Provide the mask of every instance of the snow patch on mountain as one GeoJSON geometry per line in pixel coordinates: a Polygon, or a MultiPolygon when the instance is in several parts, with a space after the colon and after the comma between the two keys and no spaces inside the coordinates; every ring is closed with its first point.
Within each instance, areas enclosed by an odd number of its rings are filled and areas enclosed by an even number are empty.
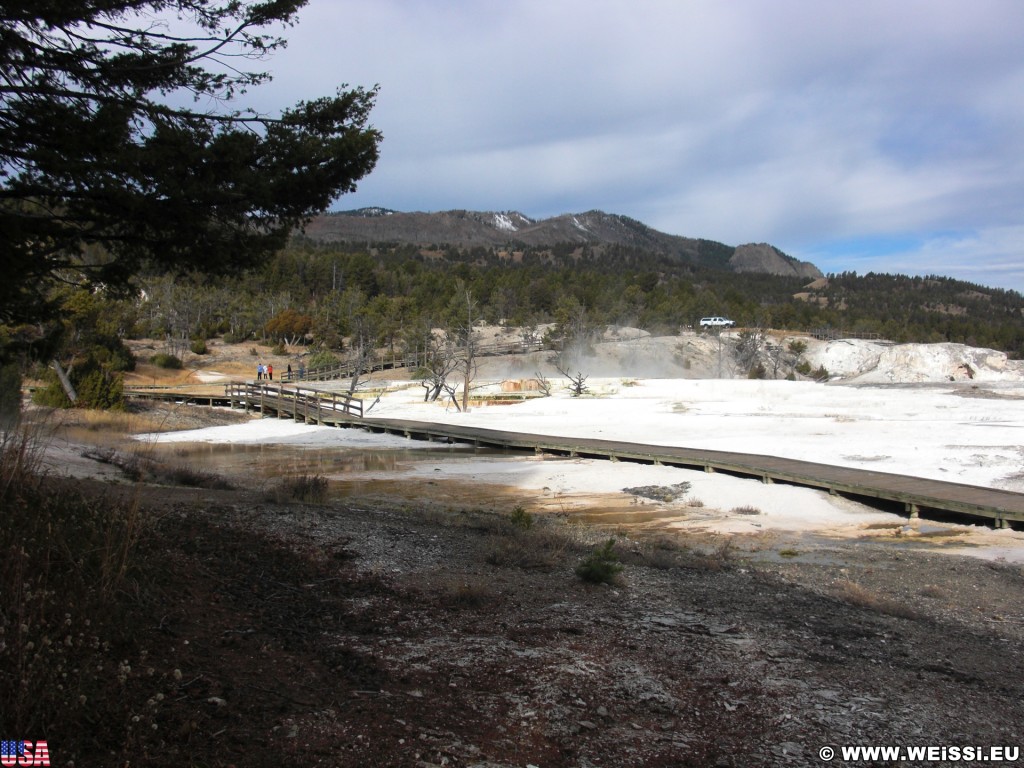
{"type": "Polygon", "coordinates": [[[511,218],[511,217],[503,213],[494,213],[494,224],[497,229],[514,232],[519,230],[511,218]]]}

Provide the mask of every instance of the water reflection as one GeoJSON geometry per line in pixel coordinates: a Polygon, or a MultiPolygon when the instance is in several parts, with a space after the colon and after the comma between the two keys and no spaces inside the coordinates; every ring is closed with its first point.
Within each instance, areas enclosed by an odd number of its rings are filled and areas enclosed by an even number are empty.
{"type": "Polygon", "coordinates": [[[234,476],[249,475],[254,477],[271,478],[299,475],[321,475],[331,478],[362,472],[398,472],[417,462],[438,460],[444,458],[458,458],[508,455],[502,451],[490,450],[455,444],[442,447],[397,449],[383,449],[332,447],[302,447],[274,444],[175,443],[156,443],[145,449],[151,452],[152,458],[173,463],[182,463],[214,473],[234,476]]]}

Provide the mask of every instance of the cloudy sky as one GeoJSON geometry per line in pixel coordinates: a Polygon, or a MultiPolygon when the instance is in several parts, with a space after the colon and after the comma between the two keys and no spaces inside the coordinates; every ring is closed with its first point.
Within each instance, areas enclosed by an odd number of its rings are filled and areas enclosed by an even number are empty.
{"type": "Polygon", "coordinates": [[[828,272],[869,271],[944,275],[1024,292],[1024,3],[1019,0],[632,0],[311,0],[288,35],[290,47],[267,64],[276,80],[253,95],[269,107],[329,94],[342,83],[381,88],[370,122],[384,134],[380,163],[355,193],[338,199],[335,210],[377,205],[403,211],[515,210],[534,218],[598,209],[632,217],[662,231],[730,243],[767,242],[828,272]]]}

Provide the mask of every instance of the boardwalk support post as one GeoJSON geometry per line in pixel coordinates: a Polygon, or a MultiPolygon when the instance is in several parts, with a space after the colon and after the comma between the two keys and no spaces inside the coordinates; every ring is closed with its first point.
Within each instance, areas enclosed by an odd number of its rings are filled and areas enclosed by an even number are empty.
{"type": "Polygon", "coordinates": [[[906,511],[909,512],[910,518],[911,520],[919,519],[919,514],[920,510],[917,504],[910,502],[906,502],[906,511]]]}

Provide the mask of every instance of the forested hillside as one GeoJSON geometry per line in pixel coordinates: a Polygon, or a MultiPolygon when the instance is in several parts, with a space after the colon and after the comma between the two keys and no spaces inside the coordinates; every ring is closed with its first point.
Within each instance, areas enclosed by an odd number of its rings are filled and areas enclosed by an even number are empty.
{"type": "Polygon", "coordinates": [[[750,244],[734,247],[710,240],[673,235],[658,231],[632,218],[596,210],[535,220],[515,211],[499,212],[454,210],[428,213],[412,213],[373,208],[317,216],[304,227],[304,233],[311,241],[324,244],[383,243],[429,247],[444,244],[463,249],[564,249],[586,246],[591,254],[600,253],[609,247],[624,248],[672,259],[692,266],[816,278],[823,276],[814,264],[797,260],[766,244],[750,244]]]}
{"type": "Polygon", "coordinates": [[[309,367],[332,364],[343,351],[361,353],[423,351],[449,343],[467,345],[469,323],[505,324],[516,327],[524,340],[541,341],[554,348],[588,343],[598,329],[608,325],[637,326],[659,335],[697,326],[702,315],[725,315],[741,327],[879,337],[897,342],[955,342],[1005,351],[1013,358],[1024,358],[1024,297],[1015,292],[985,288],[942,277],[922,278],[848,273],[813,279],[709,268],[623,246],[592,247],[576,244],[522,249],[320,244],[297,240],[263,265],[229,277],[153,272],[139,276],[137,298],[66,286],[54,289],[49,300],[62,311],[59,322],[0,326],[0,341],[26,371],[36,365],[37,377],[50,380],[51,405],[67,404],[49,363],[58,359],[65,366],[82,403],[107,407],[121,402],[119,372],[133,369],[136,362],[122,341],[127,338],[155,338],[165,343],[156,365],[180,364],[185,350],[203,355],[208,338],[221,337],[227,342],[263,342],[279,347],[305,345],[309,367]],[[434,334],[444,328],[448,342],[434,334]]]}
{"type": "Polygon", "coordinates": [[[1016,292],[986,288],[950,279],[845,273],[817,280],[703,268],[617,245],[596,250],[575,243],[553,248],[520,249],[350,245],[325,246],[299,239],[261,268],[228,280],[209,281],[198,275],[189,281],[151,274],[146,281],[146,301],[125,309],[137,314],[128,325],[137,334],[183,338],[224,334],[237,339],[305,335],[312,343],[337,348],[346,336],[392,347],[453,322],[471,296],[478,321],[526,326],[584,316],[588,324],[633,324],[657,333],[671,333],[696,324],[703,315],[726,315],[741,325],[807,331],[824,327],[859,334],[874,334],[899,342],[954,342],[997,348],[1018,357],[1024,354],[1024,298],[1016,292]]]}

